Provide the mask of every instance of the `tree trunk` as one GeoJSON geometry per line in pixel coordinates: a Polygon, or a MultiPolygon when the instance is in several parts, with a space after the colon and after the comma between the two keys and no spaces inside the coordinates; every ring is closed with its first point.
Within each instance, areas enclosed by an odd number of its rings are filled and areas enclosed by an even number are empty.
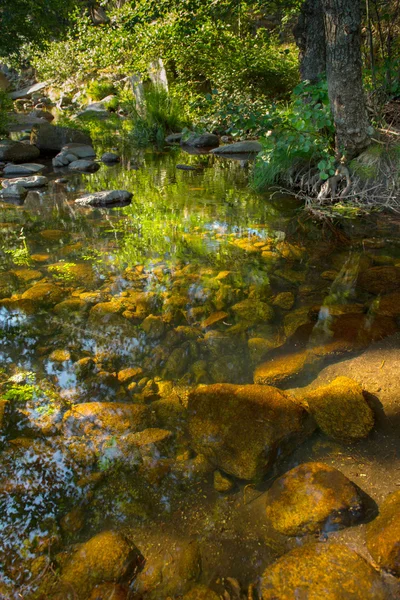
{"type": "Polygon", "coordinates": [[[362,85],[361,36],[361,13],[360,0],[321,0],[324,16],[326,47],[328,91],[333,114],[336,131],[336,148],[338,155],[350,159],[362,152],[370,143],[368,130],[369,126],[367,117],[365,97],[362,85]]]}
{"type": "Polygon", "coordinates": [[[293,31],[297,45],[299,49],[300,65],[300,74],[303,81],[308,79],[311,83],[315,83],[320,75],[326,71],[326,57],[325,40],[324,23],[321,0],[306,0],[302,7],[298,21],[293,31]]]}

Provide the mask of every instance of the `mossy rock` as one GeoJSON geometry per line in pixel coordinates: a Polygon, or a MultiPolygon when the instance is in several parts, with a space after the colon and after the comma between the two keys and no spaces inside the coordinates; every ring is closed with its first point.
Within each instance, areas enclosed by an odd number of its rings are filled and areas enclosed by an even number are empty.
{"type": "Polygon", "coordinates": [[[309,315],[311,306],[304,306],[299,308],[292,311],[285,315],[284,320],[284,330],[286,337],[290,337],[296,333],[298,329],[306,325],[310,325],[311,321],[309,315]]]}
{"type": "Polygon", "coordinates": [[[357,282],[358,287],[366,291],[376,295],[381,294],[387,294],[395,291],[400,290],[400,268],[393,266],[380,266],[367,269],[359,274],[357,282]]]}
{"type": "Polygon", "coordinates": [[[195,451],[205,456],[213,466],[239,478],[249,480],[260,480],[269,470],[278,456],[286,455],[298,446],[314,429],[314,424],[304,409],[295,402],[290,395],[275,388],[266,386],[248,385],[216,384],[209,386],[201,385],[189,395],[188,412],[188,430],[191,437],[191,445],[195,451]]]}
{"type": "Polygon", "coordinates": [[[164,335],[165,329],[165,324],[160,316],[148,315],[143,321],[141,325],[142,329],[144,330],[148,338],[152,340],[160,339],[164,335]]]}
{"type": "Polygon", "coordinates": [[[54,284],[48,283],[37,283],[24,292],[21,298],[24,300],[29,300],[35,303],[36,305],[46,307],[53,306],[61,302],[65,295],[65,293],[63,289],[54,284]]]}
{"type": "Polygon", "coordinates": [[[305,370],[315,363],[318,359],[305,350],[290,354],[282,355],[278,356],[263,363],[256,368],[254,372],[254,383],[261,385],[280,385],[300,375],[305,370]]]}
{"type": "Polygon", "coordinates": [[[364,507],[362,498],[356,486],[338,470],[323,463],[309,462],[296,467],[277,479],[267,493],[266,513],[274,528],[281,533],[290,536],[296,536],[314,533],[334,531],[356,523],[364,514],[364,507]]]}
{"type": "Polygon", "coordinates": [[[310,600],[387,600],[384,584],[376,570],[363,558],[343,544],[333,543],[312,543],[292,550],[266,569],[261,579],[261,600],[292,600],[296,598],[302,598],[310,600]]]}
{"type": "Polygon", "coordinates": [[[159,600],[170,597],[174,598],[179,597],[187,592],[199,578],[201,573],[201,557],[198,543],[194,540],[167,540],[162,549],[157,545],[144,551],[146,562],[143,569],[136,578],[132,586],[133,596],[146,600],[159,600]]]}
{"type": "Polygon", "coordinates": [[[375,299],[372,309],[376,314],[387,316],[396,317],[400,316],[400,292],[392,292],[392,293],[381,296],[375,299]]]}
{"type": "Polygon", "coordinates": [[[60,582],[67,589],[72,587],[80,600],[88,599],[95,586],[104,582],[112,582],[129,581],[134,575],[135,571],[144,560],[137,548],[127,542],[121,534],[111,530],[98,534],[80,546],[62,570],[60,582]]]}
{"type": "Polygon", "coordinates": [[[251,361],[253,364],[257,364],[267,356],[271,352],[276,349],[280,347],[284,344],[285,340],[284,336],[278,331],[272,331],[268,337],[250,337],[248,340],[248,348],[251,361]]]}
{"type": "Polygon", "coordinates": [[[331,438],[347,442],[355,441],[367,437],[373,428],[375,420],[373,411],[365,399],[361,385],[348,377],[338,377],[329,384],[307,392],[303,395],[303,399],[308,405],[310,411],[321,430],[331,438]]]}
{"type": "Polygon", "coordinates": [[[295,301],[295,297],[293,293],[289,291],[285,292],[280,293],[274,298],[273,305],[280,308],[284,310],[291,310],[293,306],[295,301]]]}
{"type": "Polygon", "coordinates": [[[61,317],[65,317],[69,318],[73,317],[76,318],[80,318],[84,316],[85,311],[87,308],[87,304],[83,301],[78,298],[71,298],[63,301],[55,305],[53,309],[54,313],[55,313],[61,317]]]}
{"type": "Polygon", "coordinates": [[[121,585],[112,583],[105,583],[96,586],[93,590],[89,600],[127,600],[128,596],[127,588],[121,585]]]}
{"type": "Polygon", "coordinates": [[[145,429],[148,423],[148,411],[147,407],[142,405],[113,402],[90,402],[77,405],[70,410],[66,412],[63,418],[63,427],[64,435],[69,436],[91,436],[96,430],[106,434],[114,435],[118,433],[123,434],[128,430],[131,432],[136,432],[145,429]]]}
{"type": "Polygon", "coordinates": [[[29,283],[33,281],[37,281],[43,278],[43,273],[38,270],[26,268],[18,269],[13,270],[13,273],[18,280],[23,283],[29,283]]]}
{"type": "Polygon", "coordinates": [[[252,299],[247,299],[231,307],[231,309],[238,318],[245,321],[250,324],[253,324],[259,322],[267,322],[273,320],[274,316],[274,309],[263,301],[252,299]]]}
{"type": "Polygon", "coordinates": [[[400,574],[400,490],[387,497],[379,508],[379,513],[378,517],[367,525],[366,537],[368,550],[376,562],[383,568],[399,578],[400,574]]]}
{"type": "Polygon", "coordinates": [[[242,355],[238,353],[239,354],[226,354],[223,356],[216,358],[209,363],[207,371],[214,383],[241,383],[246,379],[245,375],[246,375],[245,369],[246,361],[242,355]]]}
{"type": "Polygon", "coordinates": [[[183,600],[220,600],[220,596],[218,595],[212,590],[206,586],[202,585],[198,585],[191,589],[183,598],[183,600]]]}

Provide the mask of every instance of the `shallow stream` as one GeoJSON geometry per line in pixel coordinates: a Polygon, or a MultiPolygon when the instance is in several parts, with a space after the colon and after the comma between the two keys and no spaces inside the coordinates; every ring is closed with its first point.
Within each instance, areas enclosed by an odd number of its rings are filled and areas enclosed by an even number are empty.
{"type": "MultiPolygon", "coordinates": [[[[118,578],[120,595],[90,596],[91,591],[69,583],[60,593],[59,576],[76,546],[104,531],[119,531],[138,548],[153,572],[140,589],[131,583],[129,598],[178,599],[201,582],[225,599],[257,598],[258,580],[268,565],[294,547],[315,539],[337,538],[368,558],[364,538],[365,522],[335,532],[328,527],[314,535],[286,536],[275,532],[265,515],[265,495],[275,477],[305,461],[322,461],[341,470],[367,494],[375,507],[400,486],[400,385],[398,381],[400,305],[400,219],[381,214],[339,221],[335,226],[312,222],[293,199],[279,194],[256,195],[248,187],[248,163],[204,154],[188,155],[173,147],[162,152],[146,152],[90,175],[72,175],[66,170],[44,172],[51,180],[46,191],[30,192],[23,205],[0,204],[0,395],[3,425],[0,460],[0,594],[5,598],[127,598],[129,582],[118,578]],[[282,389],[312,389],[342,374],[354,378],[370,393],[378,420],[369,439],[350,444],[334,441],[318,430],[286,458],[277,462],[260,481],[242,480],[218,471],[194,449],[187,428],[186,408],[190,391],[197,385],[218,383],[251,384],[259,365],[268,363],[266,381],[282,389]],[[133,430],[151,432],[132,449],[126,439],[131,417],[100,414],[98,403],[134,404],[147,409],[145,424],[133,430]],[[111,209],[82,208],[73,202],[80,193],[121,188],[134,192],[132,205],[111,209]],[[73,415],[83,405],[87,421],[76,423],[73,415]],[[292,360],[303,352],[313,356],[313,361],[292,360]],[[178,164],[191,165],[195,170],[176,169],[178,164]],[[170,572],[157,578],[158,568],[170,572]]],[[[388,598],[400,597],[398,579],[384,574],[388,598]]]]}

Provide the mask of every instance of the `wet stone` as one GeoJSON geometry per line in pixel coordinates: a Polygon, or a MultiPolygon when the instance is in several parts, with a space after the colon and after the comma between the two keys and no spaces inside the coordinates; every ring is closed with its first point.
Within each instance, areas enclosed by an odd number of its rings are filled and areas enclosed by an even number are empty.
{"type": "Polygon", "coordinates": [[[339,377],[326,386],[320,387],[314,390],[305,392],[303,399],[308,405],[310,411],[321,430],[328,436],[341,441],[349,442],[358,440],[367,437],[373,428],[375,420],[374,413],[365,399],[361,385],[348,377],[339,377]]]}
{"type": "Polygon", "coordinates": [[[387,497],[379,508],[379,514],[376,519],[371,522],[367,525],[366,537],[368,550],[375,561],[384,569],[396,576],[400,577],[400,490],[387,497]]]}
{"type": "Polygon", "coordinates": [[[291,396],[273,387],[250,385],[215,384],[210,386],[201,385],[190,394],[188,408],[188,426],[192,446],[195,451],[202,454],[218,469],[242,479],[251,480],[261,479],[273,465],[277,455],[281,456],[290,453],[313,431],[314,426],[304,409],[294,402],[291,396]]]}
{"type": "Polygon", "coordinates": [[[53,284],[47,283],[38,283],[31,287],[22,294],[22,299],[30,300],[36,304],[44,306],[51,306],[59,303],[63,299],[65,292],[59,287],[53,284]]]}
{"type": "Polygon", "coordinates": [[[400,268],[392,266],[380,266],[378,267],[374,267],[361,272],[358,277],[357,285],[362,289],[376,295],[381,294],[386,294],[400,289],[400,268]]]}
{"type": "Polygon", "coordinates": [[[134,575],[136,570],[144,559],[136,547],[128,543],[122,535],[113,530],[100,533],[81,545],[62,570],[60,581],[67,591],[71,585],[78,595],[79,599],[86,600],[90,595],[96,585],[105,582],[112,582],[129,581],[134,575]]]}
{"type": "Polygon", "coordinates": [[[219,600],[220,596],[218,595],[212,590],[206,586],[202,585],[198,585],[193,588],[184,596],[183,600],[219,600]]]}
{"type": "Polygon", "coordinates": [[[261,579],[261,600],[290,600],[294,598],[306,598],[309,600],[388,600],[383,583],[378,573],[366,560],[344,545],[336,543],[313,543],[293,550],[279,559],[266,569],[261,579]]]}
{"type": "Polygon", "coordinates": [[[281,533],[290,536],[295,536],[323,532],[328,533],[351,525],[360,520],[364,514],[363,501],[356,486],[338,470],[323,463],[311,462],[301,465],[291,470],[276,480],[267,493],[266,506],[266,513],[274,528],[281,533]]]}
{"type": "Polygon", "coordinates": [[[257,367],[254,373],[254,383],[262,385],[280,385],[299,375],[310,363],[311,359],[310,354],[304,350],[299,352],[291,354],[278,356],[263,363],[257,367]]]}
{"type": "Polygon", "coordinates": [[[132,588],[135,596],[144,600],[158,600],[162,598],[177,597],[186,593],[199,578],[201,571],[201,559],[199,545],[195,540],[166,540],[165,547],[160,550],[158,546],[143,550],[146,560],[143,570],[138,575],[133,583],[132,588]]]}
{"type": "Polygon", "coordinates": [[[85,173],[94,173],[100,169],[100,165],[93,161],[84,159],[81,159],[70,162],[68,165],[69,170],[85,173]]]}
{"type": "Polygon", "coordinates": [[[108,583],[104,583],[96,586],[93,590],[89,600],[126,600],[128,596],[127,592],[127,588],[118,584],[108,583]]]}
{"type": "Polygon", "coordinates": [[[219,470],[214,472],[214,476],[213,480],[214,488],[217,492],[222,493],[227,493],[231,491],[234,487],[234,483],[226,476],[221,473],[219,470]]]}

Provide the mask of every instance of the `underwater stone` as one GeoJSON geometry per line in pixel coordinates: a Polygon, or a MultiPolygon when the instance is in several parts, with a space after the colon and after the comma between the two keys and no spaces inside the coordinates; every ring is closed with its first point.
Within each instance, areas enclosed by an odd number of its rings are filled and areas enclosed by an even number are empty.
{"type": "Polygon", "coordinates": [[[399,578],[400,574],[400,490],[387,497],[379,508],[379,514],[376,519],[371,522],[367,525],[366,538],[368,550],[376,562],[383,568],[399,578]]]}
{"type": "Polygon", "coordinates": [[[202,585],[198,585],[191,589],[183,598],[183,600],[219,600],[220,596],[215,593],[215,592],[206,586],[202,585]]]}
{"type": "Polygon", "coordinates": [[[273,308],[264,302],[253,299],[247,299],[231,307],[231,310],[236,314],[238,318],[242,319],[248,323],[265,322],[271,321],[274,317],[274,312],[273,308]]]}
{"type": "Polygon", "coordinates": [[[89,600],[125,600],[128,598],[127,591],[125,587],[118,584],[108,583],[105,583],[98,585],[94,588],[89,600]]]}
{"type": "Polygon", "coordinates": [[[234,484],[227,476],[223,475],[220,471],[216,470],[214,473],[213,482],[214,480],[214,488],[217,492],[222,493],[226,493],[230,491],[234,488],[234,484]]]}
{"type": "Polygon", "coordinates": [[[301,465],[289,471],[275,481],[267,493],[266,508],[266,513],[274,528],[281,533],[290,536],[304,535],[310,533],[324,532],[328,533],[353,524],[359,520],[364,514],[364,508],[362,499],[355,485],[338,470],[323,463],[310,462],[301,465]]]}
{"type": "Polygon", "coordinates": [[[53,284],[47,283],[38,283],[31,287],[22,294],[22,299],[26,299],[36,303],[40,305],[47,306],[51,306],[57,304],[62,300],[65,295],[64,290],[53,284]]]}
{"type": "Polygon", "coordinates": [[[275,297],[273,301],[273,305],[278,307],[284,310],[291,310],[293,306],[295,301],[295,297],[293,293],[289,291],[287,292],[282,292],[275,297]]]}
{"type": "Polygon", "coordinates": [[[375,420],[373,412],[364,397],[362,386],[352,379],[345,377],[338,377],[328,385],[319,387],[314,390],[305,392],[302,398],[308,405],[310,411],[321,430],[331,438],[346,442],[353,441],[367,437],[373,428],[375,420]]]}
{"type": "Polygon", "coordinates": [[[113,435],[117,433],[135,432],[145,429],[147,424],[148,411],[147,407],[137,404],[131,404],[114,402],[90,402],[77,405],[72,409],[66,412],[63,419],[63,423],[64,435],[68,436],[75,435],[83,435],[90,436],[98,430],[104,435],[108,434],[113,435]]]}
{"type": "Polygon", "coordinates": [[[188,428],[193,449],[197,452],[205,455],[211,464],[227,473],[246,480],[257,480],[262,478],[273,465],[277,456],[283,456],[291,452],[314,430],[315,426],[305,410],[294,401],[290,395],[273,387],[252,385],[213,384],[209,386],[201,385],[190,394],[188,406],[188,428]]]}
{"type": "Polygon", "coordinates": [[[384,585],[377,571],[363,558],[343,544],[335,543],[312,543],[293,550],[276,561],[266,569],[261,579],[261,600],[290,600],[294,598],[304,598],[311,600],[387,600],[384,585]]]}
{"type": "Polygon", "coordinates": [[[132,585],[133,597],[137,597],[143,600],[159,600],[170,597],[175,598],[185,594],[199,578],[201,571],[201,557],[198,543],[194,540],[170,540],[166,539],[160,551],[158,544],[144,552],[146,560],[143,570],[139,573],[132,585]]]}
{"type": "Polygon", "coordinates": [[[299,375],[305,368],[311,364],[312,360],[316,360],[308,351],[304,350],[302,351],[290,354],[282,355],[263,363],[256,368],[254,374],[254,383],[261,385],[278,385],[288,381],[293,378],[299,375]]]}
{"type": "Polygon", "coordinates": [[[358,287],[375,295],[382,294],[386,294],[400,289],[400,268],[392,266],[380,266],[367,269],[359,274],[357,282],[358,287]]]}
{"type": "Polygon", "coordinates": [[[128,581],[133,577],[136,570],[143,561],[143,558],[136,547],[128,543],[120,533],[111,530],[99,533],[80,546],[62,570],[60,581],[65,588],[72,587],[77,593],[80,600],[87,600],[95,585],[105,582],[113,582],[128,581]]]}

